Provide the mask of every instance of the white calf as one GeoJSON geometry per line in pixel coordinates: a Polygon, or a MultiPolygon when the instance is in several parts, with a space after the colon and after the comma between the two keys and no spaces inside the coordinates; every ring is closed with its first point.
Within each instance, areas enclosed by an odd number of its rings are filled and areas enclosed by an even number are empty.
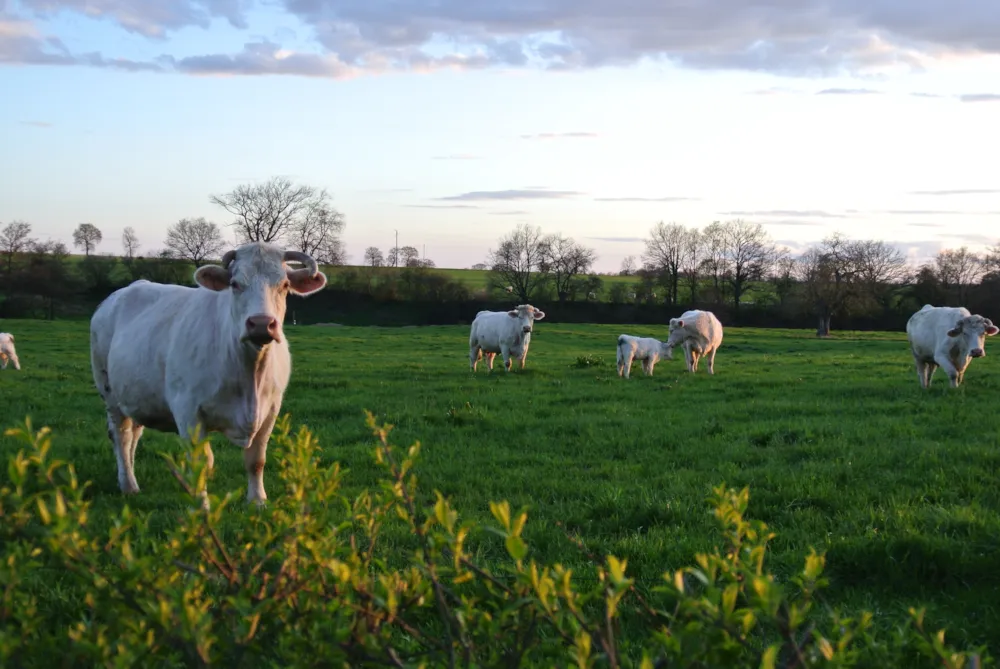
{"type": "Polygon", "coordinates": [[[714,374],[714,358],[723,338],[723,329],[721,323],[712,312],[699,310],[691,310],[683,313],[679,318],[669,319],[669,336],[666,344],[671,350],[671,355],[667,356],[672,359],[672,349],[677,346],[682,346],[685,352],[685,358],[687,370],[693,373],[697,371],[699,357],[707,357],[709,374],[714,374]]]}
{"type": "Polygon", "coordinates": [[[643,371],[647,376],[651,376],[657,362],[662,358],[671,359],[671,353],[666,343],[654,338],[644,338],[623,334],[618,337],[617,344],[617,370],[620,377],[629,378],[631,366],[634,360],[641,360],[643,371]]]}
{"type": "Polygon", "coordinates": [[[995,336],[999,330],[990,320],[979,315],[972,315],[965,307],[935,307],[928,304],[912,315],[908,321],[906,329],[921,387],[928,388],[938,365],[948,374],[951,387],[958,387],[972,358],[985,357],[985,336],[995,336]]]}
{"type": "Polygon", "coordinates": [[[2,369],[6,369],[9,361],[13,362],[14,368],[20,370],[19,360],[16,353],[14,342],[14,335],[7,333],[0,333],[0,364],[2,364],[2,369]]]}

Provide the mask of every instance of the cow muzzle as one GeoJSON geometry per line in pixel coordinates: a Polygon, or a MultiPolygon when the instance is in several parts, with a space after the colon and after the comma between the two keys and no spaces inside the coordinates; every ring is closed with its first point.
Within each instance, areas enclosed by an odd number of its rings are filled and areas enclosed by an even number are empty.
{"type": "Polygon", "coordinates": [[[971,357],[976,358],[985,357],[985,350],[982,348],[971,349],[970,353],[971,357]]]}
{"type": "Polygon", "coordinates": [[[262,347],[274,341],[280,341],[280,334],[277,321],[274,317],[263,314],[248,317],[245,323],[246,330],[244,338],[253,344],[258,347],[262,347]]]}
{"type": "Polygon", "coordinates": [[[529,334],[532,332],[532,328],[530,326],[526,326],[522,328],[524,334],[529,334]]]}

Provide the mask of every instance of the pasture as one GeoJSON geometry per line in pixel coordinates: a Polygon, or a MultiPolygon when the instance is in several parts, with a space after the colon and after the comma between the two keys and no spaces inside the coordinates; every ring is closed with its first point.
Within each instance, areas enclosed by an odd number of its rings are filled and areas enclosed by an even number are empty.
{"type": "MultiPolygon", "coordinates": [[[[419,439],[424,447],[417,472],[423,489],[444,492],[464,516],[488,520],[490,499],[531,506],[525,536],[538,560],[579,566],[586,562],[555,522],[580,535],[592,551],[627,558],[630,572],[648,589],[667,571],[691,564],[694,554],[719,542],[705,499],[714,484],[750,487],[749,517],[766,521],[777,534],[768,563],[780,577],[798,570],[810,546],[827,552],[828,604],[872,611],[890,623],[902,621],[908,606],[926,604],[933,627],[946,627],[950,643],[989,643],[993,653],[1000,649],[1000,570],[1000,415],[993,406],[1000,383],[997,342],[989,340],[986,358],[973,361],[959,390],[950,389],[940,370],[930,391],[920,391],[904,333],[840,333],[821,341],[808,331],[728,329],[716,360],[716,376],[686,374],[680,350],[646,379],[638,362],[629,381],[616,377],[614,344],[619,333],[666,338],[666,327],[562,325],[554,312],[535,329],[525,371],[505,374],[498,356],[494,373],[468,371],[468,327],[387,328],[287,326],[294,369],[283,411],[315,431],[326,458],[344,463],[350,492],[374,483],[373,440],[364,424],[363,409],[395,425],[392,442],[403,447],[419,439]],[[579,357],[601,357],[604,364],[577,366],[579,357]]],[[[91,379],[87,322],[7,321],[1,329],[15,333],[23,371],[0,371],[3,427],[19,424],[26,415],[55,431],[54,456],[73,462],[81,479],[92,481],[93,523],[123,506],[103,410],[91,379]]],[[[168,524],[180,494],[157,452],[182,450],[178,437],[147,430],[135,456],[140,495],[128,501],[132,508],[153,514],[153,527],[168,524]]],[[[216,495],[232,489],[242,498],[246,483],[240,451],[214,435],[216,467],[210,487],[216,495]]],[[[55,580],[35,586],[48,593],[43,602],[70,615],[80,604],[55,580]]],[[[269,498],[283,494],[276,476],[264,470],[269,498]]],[[[0,436],[3,461],[16,449],[10,438],[0,436]]]]}

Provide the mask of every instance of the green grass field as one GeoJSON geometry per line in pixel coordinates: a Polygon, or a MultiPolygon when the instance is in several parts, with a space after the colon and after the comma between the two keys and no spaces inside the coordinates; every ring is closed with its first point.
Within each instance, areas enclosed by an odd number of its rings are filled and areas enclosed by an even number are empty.
{"type": "MultiPolygon", "coordinates": [[[[422,442],[421,486],[450,496],[462,514],[486,521],[490,499],[531,505],[526,537],[539,560],[582,565],[585,561],[554,523],[558,520],[584,537],[592,550],[624,557],[643,588],[652,586],[665,571],[691,564],[694,553],[718,543],[705,499],[712,485],[751,486],[750,517],[766,521],[777,534],[769,564],[782,577],[799,568],[810,546],[828,552],[829,604],[870,610],[892,622],[902,621],[908,606],[924,603],[934,627],[946,626],[951,643],[985,643],[1000,651],[1000,552],[1000,415],[992,405],[1000,385],[1000,366],[993,354],[972,362],[963,387],[953,391],[940,371],[930,392],[920,391],[903,333],[839,333],[824,341],[805,331],[730,329],[716,359],[716,376],[686,374],[682,359],[660,362],[652,378],[644,378],[637,363],[628,382],[615,376],[615,339],[620,332],[664,337],[663,327],[569,325],[538,323],[525,372],[485,374],[469,374],[466,327],[397,328],[287,327],[293,358],[293,376],[283,407],[296,425],[305,423],[319,436],[326,458],[344,463],[354,493],[375,481],[371,435],[364,425],[363,408],[396,425],[394,443],[422,442]],[[578,356],[603,356],[603,366],[577,368],[578,356]]],[[[0,371],[3,426],[10,427],[26,417],[55,431],[55,456],[73,462],[81,479],[92,481],[93,523],[123,506],[102,406],[91,380],[87,323],[4,321],[0,327],[15,334],[23,369],[0,371]]],[[[133,508],[153,514],[153,527],[166,525],[181,496],[156,451],[182,451],[179,438],[147,430],[135,457],[142,494],[128,501],[133,508]]],[[[246,491],[241,452],[216,437],[213,492],[246,491]]],[[[68,616],[81,604],[55,580],[44,584],[47,604],[68,616]]],[[[282,495],[278,480],[264,472],[270,498],[282,495]]],[[[0,437],[4,460],[15,447],[9,438],[0,437]]]]}

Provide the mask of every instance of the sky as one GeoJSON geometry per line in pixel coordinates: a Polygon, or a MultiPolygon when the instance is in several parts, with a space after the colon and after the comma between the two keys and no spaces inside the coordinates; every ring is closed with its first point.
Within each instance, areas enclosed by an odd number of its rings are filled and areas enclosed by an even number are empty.
{"type": "Polygon", "coordinates": [[[500,236],[523,222],[572,237],[598,250],[598,271],[616,271],[625,255],[642,256],[643,240],[658,220],[694,226],[738,218],[762,223],[774,239],[797,253],[831,233],[896,243],[917,263],[945,248],[983,249],[1000,241],[1000,6],[996,0],[162,0],[0,0],[0,222],[25,219],[39,237],[69,241],[77,223],[92,222],[105,233],[99,251],[120,253],[123,227],[134,226],[146,251],[163,248],[163,229],[182,218],[203,216],[224,226],[231,218],[208,197],[276,176],[328,190],[347,223],[344,238],[351,262],[360,263],[366,246],[413,245],[442,267],[467,267],[483,261],[500,236]]]}

